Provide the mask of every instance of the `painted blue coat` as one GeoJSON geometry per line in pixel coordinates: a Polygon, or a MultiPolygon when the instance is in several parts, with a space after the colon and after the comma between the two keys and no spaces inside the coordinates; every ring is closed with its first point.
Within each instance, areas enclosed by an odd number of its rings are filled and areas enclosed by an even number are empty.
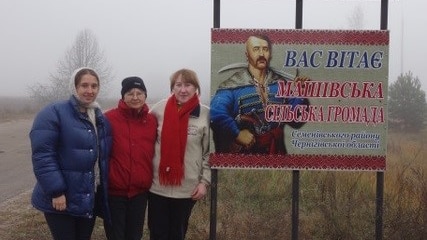
{"type": "Polygon", "coordinates": [[[32,153],[33,170],[37,181],[32,194],[32,203],[35,208],[44,212],[69,214],[70,215],[90,218],[94,217],[95,187],[95,176],[94,167],[98,157],[99,162],[101,186],[103,194],[102,208],[109,217],[107,198],[108,178],[108,164],[109,154],[112,142],[111,128],[108,122],[100,110],[96,108],[96,116],[97,134],[93,125],[86,116],[79,112],[75,97],[71,96],[69,100],[57,102],[49,105],[40,111],[35,118],[30,134],[32,153]],[[52,198],[65,194],[67,207],[65,211],[56,211],[52,205],[52,198]]]}
{"type": "MultiPolygon", "coordinates": [[[[297,129],[303,126],[306,123],[293,121],[287,122],[283,122],[267,121],[265,117],[266,111],[265,109],[266,105],[290,105],[292,109],[298,105],[309,105],[308,99],[304,98],[284,98],[280,96],[276,96],[279,90],[279,81],[293,81],[292,79],[288,79],[284,76],[278,74],[270,69],[265,79],[266,99],[265,106],[256,87],[252,74],[245,68],[235,73],[229,78],[220,84],[215,94],[211,99],[210,112],[210,126],[212,130],[214,143],[216,152],[232,152],[230,148],[234,143],[241,129],[250,129],[253,134],[257,136],[268,134],[273,136],[272,131],[279,129],[282,133],[285,124],[297,129]],[[244,119],[251,119],[254,121],[249,121],[244,119]]],[[[281,149],[276,153],[286,153],[286,149],[283,141],[278,141],[276,138],[277,149],[281,149]]],[[[258,151],[261,147],[252,152],[246,151],[243,147],[241,152],[248,153],[268,153],[268,151],[264,152],[258,151]]]]}

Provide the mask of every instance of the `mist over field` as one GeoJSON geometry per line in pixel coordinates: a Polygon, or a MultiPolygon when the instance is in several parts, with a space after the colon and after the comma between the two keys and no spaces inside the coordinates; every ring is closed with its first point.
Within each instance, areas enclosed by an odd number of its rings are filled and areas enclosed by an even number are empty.
{"type": "MultiPolygon", "coordinates": [[[[164,98],[169,95],[168,78],[173,71],[183,67],[194,69],[199,75],[202,85],[202,98],[206,103],[209,99],[210,77],[211,36],[210,32],[213,25],[213,0],[192,0],[180,1],[172,0],[142,1],[84,1],[78,0],[66,2],[50,0],[38,1],[0,1],[0,27],[3,37],[0,45],[2,77],[0,92],[0,96],[28,96],[27,86],[38,82],[47,84],[50,74],[55,72],[59,62],[63,57],[78,33],[84,29],[92,30],[113,69],[114,80],[110,94],[113,99],[120,97],[120,80],[131,75],[137,75],[143,78],[146,83],[150,98],[164,98]]],[[[427,91],[427,70],[424,59],[427,54],[427,49],[424,42],[427,37],[427,31],[423,30],[423,24],[427,22],[427,2],[423,0],[388,0],[388,28],[390,32],[390,51],[389,82],[395,81],[400,74],[411,71],[421,79],[423,89],[427,91]]],[[[303,0],[303,29],[347,29],[380,30],[380,0],[303,0]]],[[[221,5],[221,28],[242,28],[295,29],[295,0],[240,0],[226,1],[222,0],[221,5]],[[236,15],[236,9],[240,9],[243,14],[236,15]]]]}

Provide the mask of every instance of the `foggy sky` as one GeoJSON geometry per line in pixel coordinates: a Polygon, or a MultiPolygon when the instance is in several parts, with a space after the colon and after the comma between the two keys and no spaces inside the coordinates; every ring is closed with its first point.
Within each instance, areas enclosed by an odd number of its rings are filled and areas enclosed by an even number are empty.
{"type": "MultiPolygon", "coordinates": [[[[2,37],[0,42],[1,80],[0,96],[28,96],[28,86],[36,82],[47,83],[50,72],[55,74],[58,63],[72,45],[78,33],[84,29],[90,29],[95,35],[113,70],[115,80],[112,84],[111,96],[120,98],[120,80],[131,75],[137,75],[144,79],[147,87],[148,96],[165,97],[169,95],[168,79],[172,72],[183,67],[196,70],[202,83],[202,97],[208,99],[210,83],[210,31],[213,26],[213,0],[160,0],[152,1],[130,0],[117,1],[109,0],[75,0],[71,1],[59,0],[1,0],[0,5],[0,28],[2,37]]],[[[389,11],[390,49],[389,82],[394,81],[401,72],[411,71],[420,78],[424,91],[427,91],[427,67],[424,61],[427,49],[423,43],[427,38],[425,27],[427,23],[427,3],[423,0],[389,0],[389,11]]],[[[268,28],[293,29],[295,25],[295,0],[221,0],[221,28],[268,28]]],[[[363,12],[363,29],[372,30],[380,30],[380,0],[303,0],[303,29],[351,29],[349,19],[358,6],[363,12]]]]}

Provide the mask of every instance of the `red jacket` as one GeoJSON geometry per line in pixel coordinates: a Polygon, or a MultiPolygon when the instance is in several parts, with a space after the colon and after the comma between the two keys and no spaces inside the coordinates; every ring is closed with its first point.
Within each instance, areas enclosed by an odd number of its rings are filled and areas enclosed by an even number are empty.
{"type": "Polygon", "coordinates": [[[117,108],[107,111],[105,114],[111,124],[113,140],[112,149],[109,164],[109,195],[131,197],[149,190],[152,182],[153,172],[153,166],[152,162],[157,131],[157,121],[153,114],[148,112],[148,105],[144,105],[142,111],[138,113],[126,105],[123,100],[120,100],[117,108]]]}

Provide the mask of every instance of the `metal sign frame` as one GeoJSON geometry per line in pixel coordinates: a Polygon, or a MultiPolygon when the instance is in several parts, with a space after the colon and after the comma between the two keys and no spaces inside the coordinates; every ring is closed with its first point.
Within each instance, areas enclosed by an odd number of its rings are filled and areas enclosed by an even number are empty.
{"type": "MultiPolygon", "coordinates": [[[[379,170],[376,174],[376,206],[375,229],[375,240],[383,240],[383,206],[384,184],[384,172],[379,170]]],[[[292,232],[291,240],[298,240],[299,224],[299,200],[300,186],[299,182],[300,176],[300,170],[293,170],[292,173],[292,232]]],[[[211,190],[210,213],[210,227],[209,240],[216,240],[217,206],[218,176],[218,169],[212,169],[212,175],[210,192],[211,190]]],[[[381,20],[380,25],[380,30],[387,30],[388,26],[388,0],[381,0],[381,7],[380,16],[381,20]]],[[[303,9],[303,0],[296,0],[296,8],[295,29],[302,29],[303,9]]],[[[220,28],[220,0],[214,0],[213,9],[213,28],[220,28]]]]}

